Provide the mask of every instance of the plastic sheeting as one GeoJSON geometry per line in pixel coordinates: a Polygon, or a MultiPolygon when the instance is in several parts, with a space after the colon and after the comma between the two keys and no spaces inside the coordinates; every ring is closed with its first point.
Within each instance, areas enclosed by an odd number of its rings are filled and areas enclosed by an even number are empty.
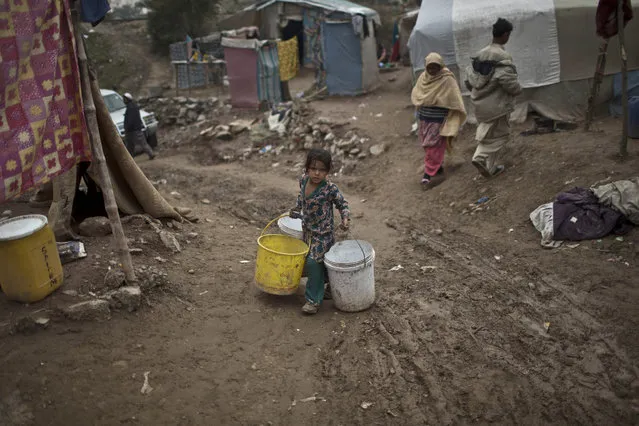
{"type": "Polygon", "coordinates": [[[257,51],[252,49],[225,47],[225,54],[228,78],[229,80],[229,90],[231,98],[231,103],[234,107],[243,108],[256,108],[259,106],[257,81],[257,51]]]}
{"type": "MultiPolygon", "coordinates": [[[[558,39],[560,83],[527,88],[517,100],[516,110],[512,117],[513,121],[522,122],[529,111],[534,110],[546,117],[556,120],[572,122],[583,119],[592,77],[594,73],[598,51],[601,41],[596,35],[595,16],[597,3],[585,0],[554,0],[554,7],[558,39]]],[[[463,77],[459,75],[458,59],[459,55],[455,48],[457,32],[462,29],[455,23],[457,30],[453,30],[453,8],[468,8],[473,14],[488,15],[478,10],[488,8],[493,11],[491,22],[502,16],[508,16],[506,11],[515,9],[509,4],[498,2],[498,8],[485,4],[487,0],[430,0],[423,3],[414,29],[408,42],[413,70],[417,74],[423,70],[423,60],[428,53],[435,51],[442,54],[445,62],[456,75],[464,92],[463,77]]],[[[605,113],[604,103],[612,98],[612,75],[620,71],[618,39],[614,37],[609,43],[606,70],[606,74],[596,103],[598,112],[605,113]]],[[[519,59],[516,46],[517,38],[528,38],[534,41],[527,31],[527,25],[511,18],[515,27],[515,32],[506,48],[514,57],[516,65],[523,81],[527,69],[526,62],[519,59]],[[518,28],[523,31],[523,35],[517,35],[518,28]]],[[[639,69],[639,43],[627,43],[628,65],[630,70],[639,69]]],[[[634,19],[626,27],[626,40],[639,39],[639,20],[634,19]]],[[[492,23],[488,22],[481,40],[477,42],[480,48],[490,41],[492,23]]],[[[475,123],[472,107],[469,111],[468,122],[475,123]]],[[[528,8],[538,8],[537,3],[531,2],[528,8]]],[[[635,5],[635,14],[639,14],[639,6],[635,5]]],[[[468,32],[475,31],[473,22],[468,32]]],[[[543,0],[547,10],[549,0],[543,0]]],[[[535,65],[534,69],[540,70],[544,67],[535,65]]],[[[469,57],[476,52],[469,52],[469,57]]]]}
{"type": "MultiPolygon", "coordinates": [[[[556,16],[559,34],[559,46],[561,65],[561,80],[564,81],[585,79],[593,77],[596,65],[598,52],[602,41],[596,34],[596,26],[595,22],[597,2],[584,0],[555,0],[556,16]]],[[[639,69],[639,43],[632,42],[639,39],[639,19],[632,19],[625,28],[626,44],[626,50],[629,70],[639,69]]],[[[605,73],[609,75],[615,74],[621,71],[620,51],[617,36],[610,40],[607,57],[605,73]]],[[[633,8],[635,16],[639,16],[639,2],[635,1],[633,8]]]]}
{"type": "Polygon", "coordinates": [[[455,0],[430,0],[422,2],[415,27],[409,39],[408,45],[410,52],[410,56],[414,71],[424,70],[424,60],[427,55],[432,52],[437,52],[442,56],[444,61],[447,66],[456,65],[455,45],[453,37],[453,4],[455,0]]]}
{"type": "MultiPolygon", "coordinates": [[[[609,111],[611,115],[617,117],[621,116],[623,112],[621,103],[622,99],[622,83],[621,74],[615,74],[613,81],[613,97],[609,106],[609,111]]],[[[639,71],[633,71],[628,73],[628,97],[639,96],[639,71]]]]}
{"type": "Polygon", "coordinates": [[[357,95],[363,93],[362,55],[361,41],[355,34],[351,23],[328,23],[324,22],[322,26],[324,64],[326,72],[326,82],[328,93],[332,95],[357,95]]]}
{"type": "Polygon", "coordinates": [[[285,3],[298,4],[302,6],[309,6],[314,7],[332,12],[340,12],[351,15],[360,14],[369,17],[379,24],[382,24],[379,15],[375,10],[344,0],[269,0],[261,3],[259,2],[244,9],[244,11],[254,9],[259,11],[275,3],[285,3]]]}
{"type": "MultiPolygon", "coordinates": [[[[419,11],[418,9],[409,12],[405,14],[400,18],[398,23],[399,27],[400,60],[405,63],[405,58],[410,58],[410,52],[408,47],[408,43],[409,39],[414,27],[415,27],[418,16],[419,11]]],[[[406,62],[405,65],[409,65],[406,62]]]]}
{"type": "MultiPolygon", "coordinates": [[[[362,71],[363,89],[366,93],[377,88],[381,83],[377,58],[377,46],[375,37],[368,37],[361,41],[362,71]]],[[[374,23],[370,21],[368,22],[369,28],[369,33],[374,34],[374,23]]]]}
{"type": "Polygon", "coordinates": [[[553,0],[510,0],[507,5],[491,0],[480,0],[466,1],[454,0],[452,10],[453,34],[456,62],[461,70],[465,70],[474,55],[492,41],[492,27],[498,16],[513,22],[514,27],[507,49],[511,54],[517,67],[520,83],[524,88],[546,86],[560,81],[560,64],[557,26],[553,0]]]}
{"type": "MultiPolygon", "coordinates": [[[[525,72],[523,62],[519,61],[519,55],[517,51],[517,38],[523,38],[525,44],[543,46],[531,55],[535,57],[548,54],[543,48],[548,42],[541,43],[535,39],[539,31],[534,29],[529,33],[530,22],[535,22],[538,18],[532,16],[532,12],[548,15],[550,0],[541,0],[541,2],[528,2],[517,0],[517,8],[513,7],[512,2],[480,0],[430,0],[422,3],[416,24],[408,43],[414,71],[423,70],[423,60],[427,54],[434,51],[440,53],[449,67],[458,63],[455,38],[460,36],[458,31],[475,31],[474,18],[469,21],[467,29],[458,22],[453,23],[462,10],[466,10],[465,16],[471,14],[485,17],[488,22],[481,30],[479,48],[484,47],[491,39],[491,26],[498,17],[510,18],[516,27],[507,48],[513,55],[520,74],[525,72]],[[523,23],[518,15],[527,18],[523,23]]],[[[597,2],[589,0],[554,0],[554,11],[559,55],[560,81],[569,81],[593,78],[598,51],[601,40],[596,34],[595,21],[597,2]]],[[[609,75],[620,72],[619,47],[615,36],[610,42],[605,73],[609,75]]],[[[626,43],[629,70],[639,69],[639,43],[626,43]]],[[[634,19],[627,24],[625,31],[627,40],[639,40],[639,19],[634,19]]],[[[635,2],[633,8],[635,15],[639,15],[639,3],[635,2]]],[[[535,64],[535,69],[542,69],[535,64]]]]}
{"type": "Polygon", "coordinates": [[[258,50],[269,41],[264,40],[246,39],[222,38],[221,44],[223,47],[238,48],[258,50]]]}
{"type": "MultiPolygon", "coordinates": [[[[587,106],[587,102],[592,82],[591,80],[580,80],[578,81],[567,81],[548,86],[526,89],[517,98],[515,109],[511,115],[510,120],[516,123],[523,123],[526,119],[529,112],[536,112],[544,117],[561,122],[575,122],[584,119],[587,106]]],[[[598,96],[595,100],[596,114],[605,114],[606,108],[605,102],[612,97],[612,76],[605,76],[602,82],[598,96]]],[[[468,123],[472,124],[476,123],[473,107],[467,95],[464,99],[468,114],[468,123]]]]}

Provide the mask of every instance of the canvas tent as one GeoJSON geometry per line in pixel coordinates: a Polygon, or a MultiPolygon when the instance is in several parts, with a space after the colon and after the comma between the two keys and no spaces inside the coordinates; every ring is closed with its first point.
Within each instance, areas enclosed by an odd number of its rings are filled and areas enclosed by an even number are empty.
{"type": "Polygon", "coordinates": [[[379,83],[376,49],[375,26],[381,23],[378,13],[371,9],[343,0],[264,0],[256,3],[220,23],[220,28],[224,30],[246,26],[257,26],[263,39],[285,39],[284,35],[297,36],[303,59],[303,64],[316,69],[316,83],[318,87],[326,86],[330,95],[357,95],[373,90],[379,83]]]}
{"type": "MultiPolygon", "coordinates": [[[[512,118],[516,121],[524,121],[529,110],[533,110],[551,119],[563,121],[576,121],[582,119],[585,112],[590,83],[594,73],[601,39],[597,37],[595,21],[597,2],[582,0],[552,0],[496,2],[492,0],[431,0],[422,4],[416,24],[408,43],[414,73],[423,71],[423,60],[427,54],[434,51],[442,54],[445,62],[462,82],[464,71],[470,63],[471,56],[490,42],[492,25],[499,16],[510,20],[515,27],[507,48],[517,66],[524,92],[518,100],[519,104],[512,118]]],[[[612,74],[620,72],[620,59],[618,43],[616,37],[610,42],[606,71],[609,76],[604,79],[597,103],[607,102],[612,96],[612,74]]],[[[629,70],[639,69],[639,44],[631,42],[639,38],[639,22],[633,19],[626,28],[626,39],[632,41],[626,46],[629,70]]],[[[462,90],[467,94],[465,87],[461,84],[462,90]]],[[[471,109],[469,121],[473,120],[471,109]]],[[[635,7],[635,15],[639,10],[635,7]]]]}
{"type": "Polygon", "coordinates": [[[276,43],[251,39],[240,39],[222,38],[222,44],[227,64],[227,72],[232,106],[239,108],[257,108],[263,100],[271,105],[282,102],[278,55],[276,43]]]}
{"type": "Polygon", "coordinates": [[[410,52],[408,46],[409,39],[417,20],[419,12],[419,8],[405,13],[397,21],[399,37],[399,49],[400,61],[405,65],[410,65],[410,52]]]}

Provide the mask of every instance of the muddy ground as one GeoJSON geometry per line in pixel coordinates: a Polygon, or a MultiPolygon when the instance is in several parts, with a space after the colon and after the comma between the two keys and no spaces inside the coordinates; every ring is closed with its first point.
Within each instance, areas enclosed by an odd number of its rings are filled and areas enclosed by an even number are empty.
{"type": "MultiPolygon", "coordinates": [[[[408,107],[407,74],[403,74],[368,97],[324,100],[312,104],[319,114],[337,119],[356,116],[355,127],[389,148],[385,155],[361,161],[351,174],[334,178],[352,204],[355,237],[370,241],[376,249],[376,305],[365,313],[347,314],[337,311],[329,300],[314,318],[301,315],[302,296],[274,297],[262,293],[252,285],[257,236],[268,220],[291,207],[296,197],[297,155],[257,157],[230,164],[204,165],[189,147],[166,150],[153,163],[141,158],[140,165],[152,181],[167,179],[159,188],[172,204],[193,207],[201,221],[182,230],[199,234],[174,256],[150,236],[136,264],[152,264],[167,271],[171,284],[146,296],[142,307],[134,313],[114,312],[108,322],[53,321],[45,331],[6,335],[0,339],[0,423],[16,425],[122,424],[187,425],[218,424],[276,425],[415,424],[637,424],[639,420],[639,327],[638,232],[634,230],[620,240],[612,237],[554,250],[543,249],[527,215],[564,189],[636,176],[639,148],[631,141],[630,158],[620,163],[615,156],[620,124],[611,118],[598,121],[594,132],[586,134],[581,130],[529,137],[517,136],[504,155],[508,171],[492,181],[479,177],[469,161],[473,151],[472,128],[466,129],[447,161],[448,177],[441,185],[424,193],[419,184],[422,151],[408,134],[413,113],[408,107]],[[490,198],[481,211],[468,207],[484,195],[490,198]],[[153,392],[140,393],[146,371],[153,392]]],[[[113,257],[109,238],[87,239],[88,258],[66,267],[65,287],[87,291],[91,283],[101,281],[113,257]]],[[[3,325],[31,310],[54,308],[50,299],[26,307],[2,301],[3,325]]],[[[135,220],[124,227],[134,241],[149,231],[135,220]]],[[[15,212],[33,211],[24,204],[14,204],[15,212]]]]}

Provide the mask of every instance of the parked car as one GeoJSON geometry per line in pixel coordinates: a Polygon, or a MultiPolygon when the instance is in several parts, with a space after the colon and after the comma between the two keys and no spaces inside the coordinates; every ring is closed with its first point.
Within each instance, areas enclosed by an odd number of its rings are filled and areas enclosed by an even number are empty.
{"type": "MultiPolygon", "coordinates": [[[[112,120],[113,120],[121,137],[124,137],[124,115],[126,110],[126,106],[121,95],[116,92],[111,90],[101,89],[101,94],[103,97],[112,120]]],[[[152,148],[156,148],[158,143],[157,140],[157,136],[158,122],[154,114],[140,109],[140,114],[144,127],[143,131],[147,139],[147,141],[152,148]]]]}

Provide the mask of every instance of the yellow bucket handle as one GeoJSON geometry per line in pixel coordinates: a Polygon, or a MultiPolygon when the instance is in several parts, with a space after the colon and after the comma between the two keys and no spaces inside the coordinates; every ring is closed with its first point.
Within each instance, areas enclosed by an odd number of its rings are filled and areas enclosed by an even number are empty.
{"type": "Polygon", "coordinates": [[[288,212],[283,214],[269,222],[266,226],[262,231],[260,235],[261,238],[269,227],[270,228],[275,222],[284,217],[290,216],[288,212]]]}

